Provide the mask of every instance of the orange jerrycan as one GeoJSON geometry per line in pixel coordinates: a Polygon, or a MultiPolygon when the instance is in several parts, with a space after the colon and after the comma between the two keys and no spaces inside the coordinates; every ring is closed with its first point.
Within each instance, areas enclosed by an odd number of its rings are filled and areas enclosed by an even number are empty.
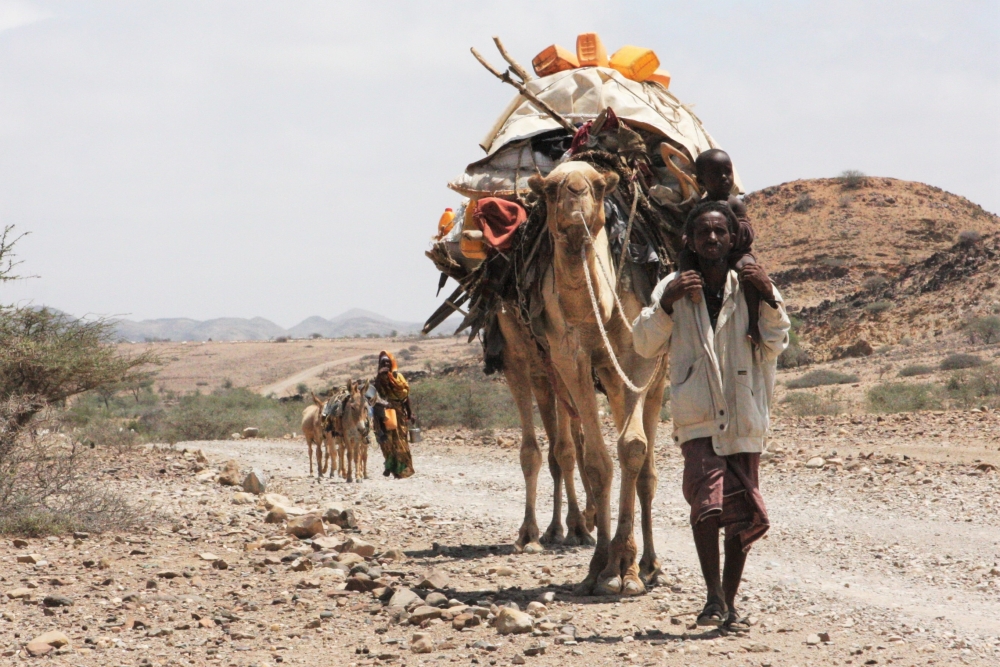
{"type": "Polygon", "coordinates": [[[440,239],[445,237],[452,229],[455,223],[455,214],[452,208],[446,208],[439,221],[437,238],[440,239]]]}
{"type": "Polygon", "coordinates": [[[579,63],[575,55],[562,47],[557,45],[551,45],[538,54],[532,61],[532,65],[535,72],[539,77],[547,76],[559,72],[577,68],[579,67],[579,63]]]}
{"type": "Polygon", "coordinates": [[[466,208],[460,241],[460,250],[463,256],[469,259],[486,259],[486,251],[482,231],[477,227],[475,219],[475,213],[477,205],[477,200],[470,200],[466,208]]]}
{"type": "Polygon", "coordinates": [[[624,46],[613,54],[610,59],[610,66],[631,80],[641,82],[646,80],[655,73],[659,65],[659,61],[653,50],[634,46],[624,46]]]}
{"type": "Polygon", "coordinates": [[[600,38],[597,33],[584,33],[577,36],[576,52],[580,67],[588,67],[592,66],[603,67],[608,67],[609,63],[607,52],[600,38]]]}
{"type": "Polygon", "coordinates": [[[649,81],[659,83],[665,88],[669,89],[671,78],[669,71],[658,69],[646,80],[649,81]]]}

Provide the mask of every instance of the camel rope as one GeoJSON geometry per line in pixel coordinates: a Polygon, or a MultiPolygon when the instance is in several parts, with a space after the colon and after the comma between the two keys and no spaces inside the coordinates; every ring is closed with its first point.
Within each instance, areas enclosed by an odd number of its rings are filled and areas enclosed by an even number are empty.
{"type": "MultiPolygon", "coordinates": [[[[617,285],[617,281],[612,281],[608,271],[595,247],[595,257],[603,275],[608,285],[612,287],[612,293],[617,309],[622,320],[629,332],[633,332],[633,328],[626,315],[618,294],[617,285]]],[[[581,213],[577,211],[572,214],[584,228],[587,234],[590,243],[593,247],[594,239],[581,213]]],[[[589,270],[587,273],[589,282],[589,270]]]]}
{"type": "MultiPolygon", "coordinates": [[[[650,378],[643,387],[639,387],[630,380],[622,368],[613,349],[604,325],[589,269],[587,265],[587,255],[586,251],[587,245],[581,247],[581,255],[584,265],[584,272],[589,294],[597,323],[604,344],[614,367],[621,380],[632,391],[638,394],[644,393],[651,385],[656,377],[660,363],[660,358],[658,358],[650,378]]],[[[599,255],[595,247],[595,255],[600,263],[599,255]]],[[[625,314],[622,312],[623,320],[625,314]]],[[[617,293],[615,297],[617,302],[617,293]]]]}

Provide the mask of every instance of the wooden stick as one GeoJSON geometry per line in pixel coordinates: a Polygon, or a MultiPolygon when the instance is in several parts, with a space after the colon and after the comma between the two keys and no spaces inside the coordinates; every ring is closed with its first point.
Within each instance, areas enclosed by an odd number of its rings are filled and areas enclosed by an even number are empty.
{"type": "Polygon", "coordinates": [[[525,83],[533,79],[522,66],[509,55],[498,36],[493,36],[493,39],[501,55],[516,75],[520,77],[524,83],[525,83]]]}
{"type": "Polygon", "coordinates": [[[502,81],[511,85],[517,89],[521,95],[527,99],[538,108],[552,118],[571,134],[575,134],[576,128],[567,120],[560,115],[547,104],[532,93],[521,83],[515,80],[510,74],[509,70],[501,73],[488,63],[474,47],[469,50],[483,66],[495,76],[502,81]]]}

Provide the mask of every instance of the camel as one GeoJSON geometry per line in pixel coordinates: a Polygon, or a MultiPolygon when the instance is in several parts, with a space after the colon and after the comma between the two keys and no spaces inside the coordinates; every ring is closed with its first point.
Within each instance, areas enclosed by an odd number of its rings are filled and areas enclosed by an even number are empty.
{"type": "Polygon", "coordinates": [[[593,545],[595,540],[591,536],[595,511],[587,480],[583,477],[587,500],[587,513],[581,513],[577,499],[574,475],[576,458],[582,459],[583,440],[579,420],[573,418],[565,390],[558,396],[554,386],[558,381],[549,362],[539,350],[528,329],[516,315],[517,304],[504,301],[496,315],[504,341],[504,374],[518,410],[522,434],[520,460],[526,488],[525,515],[514,546],[517,553],[541,553],[544,544],[593,545]],[[542,464],[542,453],[536,438],[532,405],[533,394],[537,404],[549,444],[548,451],[548,466],[553,479],[553,513],[551,522],[544,534],[540,535],[535,512],[538,474],[542,464]],[[566,487],[568,509],[565,532],[562,523],[562,484],[566,487]]]}
{"type": "Polygon", "coordinates": [[[337,459],[341,476],[348,482],[360,481],[367,478],[367,462],[368,444],[367,435],[369,430],[368,405],[364,395],[369,383],[352,380],[348,382],[346,396],[330,399],[321,412],[329,436],[326,441],[329,459],[337,459]],[[341,403],[335,409],[334,402],[341,403]]]}
{"type": "Polygon", "coordinates": [[[623,288],[620,295],[606,236],[603,197],[617,187],[619,177],[613,173],[601,174],[587,163],[569,161],[558,166],[546,177],[536,174],[529,179],[530,188],[547,201],[547,226],[553,242],[553,261],[543,277],[544,335],[553,368],[579,413],[583,431],[583,467],[596,503],[597,544],[585,580],[577,587],[577,595],[640,595],[660,577],[660,563],[655,554],[651,513],[657,478],[654,456],[655,435],[666,376],[658,361],[642,359],[634,350],[630,323],[637,317],[643,305],[638,296],[623,288]],[[622,474],[617,530],[612,540],[610,529],[610,495],[613,478],[613,462],[603,437],[593,380],[595,370],[606,392],[618,433],[617,451],[622,474]],[[636,493],[640,498],[644,554],[637,565],[637,549],[633,533],[636,493]],[[638,390],[630,389],[622,375],[638,390]]]}
{"type": "Polygon", "coordinates": [[[303,411],[303,416],[301,424],[301,428],[306,441],[309,458],[309,474],[313,475],[313,450],[315,446],[317,477],[321,477],[326,473],[328,463],[331,467],[330,476],[333,476],[336,459],[329,457],[324,458],[324,444],[329,452],[329,447],[322,417],[324,403],[313,394],[313,404],[306,407],[303,411]]]}

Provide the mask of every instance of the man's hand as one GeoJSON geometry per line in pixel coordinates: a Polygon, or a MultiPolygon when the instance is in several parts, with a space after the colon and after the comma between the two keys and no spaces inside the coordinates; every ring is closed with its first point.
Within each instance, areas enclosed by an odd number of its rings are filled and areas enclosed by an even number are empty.
{"type": "Polygon", "coordinates": [[[762,267],[759,264],[751,263],[744,266],[740,272],[740,279],[753,285],[757,288],[760,293],[762,298],[768,301],[774,301],[773,284],[762,267]]]}
{"type": "Polygon", "coordinates": [[[702,296],[703,282],[700,274],[695,271],[685,271],[679,275],[666,286],[660,300],[660,307],[669,315],[672,311],[672,305],[686,295],[690,297],[694,303],[699,303],[702,296]]]}

